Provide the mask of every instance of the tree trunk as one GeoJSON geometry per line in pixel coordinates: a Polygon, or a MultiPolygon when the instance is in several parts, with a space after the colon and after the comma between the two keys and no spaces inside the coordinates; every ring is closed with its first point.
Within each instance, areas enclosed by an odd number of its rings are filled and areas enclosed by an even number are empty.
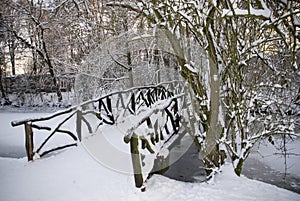
{"type": "Polygon", "coordinates": [[[218,67],[214,60],[209,60],[209,72],[210,90],[205,91],[204,87],[201,83],[200,79],[199,74],[190,71],[185,65],[187,62],[182,48],[181,48],[179,40],[170,32],[167,29],[166,32],[167,36],[171,44],[176,57],[179,64],[181,68],[181,73],[182,77],[186,79],[189,83],[192,89],[197,97],[207,98],[209,92],[210,101],[209,106],[205,105],[201,105],[198,114],[201,119],[202,124],[207,135],[206,135],[204,147],[196,146],[201,149],[204,159],[205,164],[208,169],[215,167],[219,167],[224,163],[225,157],[225,152],[220,150],[217,142],[220,137],[222,133],[222,126],[219,119],[222,111],[220,107],[220,80],[219,76],[218,67]]]}
{"type": "Polygon", "coordinates": [[[9,51],[10,59],[11,67],[12,75],[15,75],[16,73],[15,68],[16,70],[15,65],[15,40],[13,39],[11,39],[9,43],[9,51]]]}
{"type": "MultiPolygon", "coordinates": [[[[128,71],[129,77],[129,87],[134,87],[134,80],[133,73],[132,62],[131,53],[129,47],[128,42],[126,42],[127,58],[127,64],[129,67],[128,71]]],[[[128,30],[128,21],[127,21],[128,19],[126,14],[126,19],[124,21],[123,26],[125,31],[127,32],[128,30]]]]}
{"type": "Polygon", "coordinates": [[[7,98],[6,93],[4,89],[3,84],[4,80],[2,78],[3,73],[2,68],[0,65],[0,89],[2,98],[6,99],[7,98]]]}
{"type": "Polygon", "coordinates": [[[52,78],[53,84],[58,98],[58,102],[62,102],[62,95],[59,84],[56,77],[52,63],[47,50],[45,41],[44,40],[44,31],[42,28],[41,33],[42,46],[44,53],[44,59],[48,66],[49,72],[52,78]]]}
{"type": "Polygon", "coordinates": [[[5,63],[4,53],[1,50],[0,52],[0,90],[2,98],[8,103],[9,103],[8,96],[7,98],[6,92],[3,86],[4,80],[2,79],[3,75],[2,65],[3,67],[5,63]]]}
{"type": "Polygon", "coordinates": [[[205,155],[208,157],[206,161],[206,165],[211,168],[214,166],[216,167],[220,167],[220,165],[224,163],[225,156],[224,155],[225,153],[219,150],[218,140],[220,139],[222,132],[222,126],[219,118],[220,118],[221,114],[220,114],[222,111],[220,107],[220,81],[217,66],[213,61],[209,62],[210,76],[210,104],[208,120],[208,124],[207,133],[205,141],[205,155]]]}

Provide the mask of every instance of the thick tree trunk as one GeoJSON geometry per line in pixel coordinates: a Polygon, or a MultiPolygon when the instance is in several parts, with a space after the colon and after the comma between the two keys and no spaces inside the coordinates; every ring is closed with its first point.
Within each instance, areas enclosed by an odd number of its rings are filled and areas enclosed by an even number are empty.
{"type": "Polygon", "coordinates": [[[206,142],[205,147],[206,145],[206,154],[208,154],[205,161],[206,165],[210,168],[216,167],[220,167],[224,162],[226,156],[225,151],[221,150],[220,149],[218,141],[221,137],[223,129],[221,122],[223,117],[222,112],[220,94],[220,87],[221,83],[220,80],[220,76],[218,66],[218,58],[216,49],[212,33],[214,30],[214,24],[213,17],[216,10],[214,7],[208,14],[209,16],[206,21],[206,25],[204,28],[204,33],[206,37],[208,44],[207,50],[209,55],[209,61],[210,95],[209,111],[208,114],[207,136],[205,140],[206,142]]]}
{"type": "Polygon", "coordinates": [[[218,141],[221,137],[222,133],[222,127],[220,117],[222,117],[220,103],[220,82],[218,70],[217,66],[212,60],[209,64],[210,74],[210,97],[208,122],[207,135],[205,141],[205,157],[206,155],[205,161],[207,168],[220,167],[224,163],[225,157],[225,152],[219,149],[218,141]]]}

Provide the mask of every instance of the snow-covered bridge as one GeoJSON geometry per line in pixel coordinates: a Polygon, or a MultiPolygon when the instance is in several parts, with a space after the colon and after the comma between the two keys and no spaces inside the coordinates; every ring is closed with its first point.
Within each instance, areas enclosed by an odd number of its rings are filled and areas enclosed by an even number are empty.
{"type": "MultiPolygon", "coordinates": [[[[12,122],[13,126],[25,125],[26,148],[28,160],[32,160],[71,146],[76,146],[79,142],[86,141],[94,141],[92,136],[104,134],[99,131],[106,125],[110,125],[118,128],[119,132],[118,139],[123,138],[123,143],[129,144],[128,152],[131,157],[133,173],[135,178],[135,183],[137,187],[141,187],[148,176],[155,172],[159,172],[168,168],[169,164],[169,150],[176,140],[180,139],[187,133],[185,129],[190,127],[188,124],[196,121],[185,120],[181,117],[191,114],[192,106],[188,89],[184,83],[179,81],[164,83],[154,86],[137,87],[122,91],[113,92],[95,99],[87,101],[79,105],[63,110],[42,118],[28,119],[12,122]],[[34,140],[35,135],[41,135],[45,136],[44,140],[39,142],[34,140]],[[54,139],[63,137],[63,139],[57,141],[61,144],[58,146],[54,139]]],[[[109,150],[107,153],[102,154],[109,154],[109,150]]]]}

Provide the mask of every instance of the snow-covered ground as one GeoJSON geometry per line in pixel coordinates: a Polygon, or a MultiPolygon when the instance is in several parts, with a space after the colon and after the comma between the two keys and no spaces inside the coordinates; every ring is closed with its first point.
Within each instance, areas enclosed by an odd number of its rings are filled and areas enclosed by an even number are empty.
{"type": "MultiPolygon", "coordinates": [[[[65,200],[84,201],[97,201],[126,200],[130,201],[149,200],[168,200],[172,201],[181,200],[245,200],[288,200],[295,201],[300,200],[300,195],[265,183],[241,177],[235,176],[230,163],[224,166],[221,173],[208,183],[189,183],[177,181],[159,175],[155,175],[145,184],[147,192],[142,192],[134,187],[133,175],[123,173],[114,170],[98,162],[86,149],[85,144],[80,144],[76,147],[70,148],[58,154],[47,157],[28,163],[26,158],[10,158],[9,154],[5,157],[0,157],[0,201],[37,201],[41,200],[46,201],[54,200],[61,201],[65,200]]],[[[24,127],[11,128],[10,121],[14,120],[43,115],[35,113],[8,113],[0,112],[0,153],[17,148],[23,151],[23,155],[25,155],[24,144],[24,127]]]]}

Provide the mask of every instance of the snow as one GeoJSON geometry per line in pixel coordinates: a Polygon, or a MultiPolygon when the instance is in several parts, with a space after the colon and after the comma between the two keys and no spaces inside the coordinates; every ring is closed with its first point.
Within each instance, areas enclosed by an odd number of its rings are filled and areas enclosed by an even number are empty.
{"type": "Polygon", "coordinates": [[[164,156],[162,157],[167,158],[169,154],[169,150],[165,148],[160,151],[159,156],[164,156]]]}
{"type": "Polygon", "coordinates": [[[207,201],[214,200],[244,200],[242,201],[251,200],[295,200],[299,199],[299,195],[293,193],[294,197],[291,195],[287,195],[285,190],[277,188],[274,189],[274,186],[265,184],[261,182],[250,180],[243,177],[240,178],[232,174],[232,169],[230,165],[226,165],[223,169],[222,173],[216,176],[213,182],[207,183],[199,183],[201,184],[178,182],[161,176],[157,176],[152,180],[149,181],[148,187],[149,189],[146,193],[150,194],[153,200],[199,200],[203,200],[207,201]],[[162,194],[155,194],[155,192],[165,192],[162,194]],[[160,185],[156,185],[159,181],[160,185]]]}
{"type": "Polygon", "coordinates": [[[133,37],[131,40],[131,41],[144,39],[147,38],[154,38],[155,36],[154,35],[146,34],[142,34],[139,36],[133,37]]]}
{"type": "Polygon", "coordinates": [[[265,4],[261,1],[262,5],[263,5],[263,9],[254,9],[254,8],[250,6],[249,11],[244,9],[241,9],[236,7],[235,6],[233,10],[227,9],[223,9],[222,16],[246,16],[248,15],[261,16],[267,19],[269,19],[271,15],[271,12],[265,4]]]}
{"type": "Polygon", "coordinates": [[[184,66],[191,72],[195,74],[199,73],[198,72],[198,70],[194,68],[194,67],[189,64],[185,64],[184,66]]]}
{"type": "Polygon", "coordinates": [[[6,186],[0,189],[1,199],[6,200],[28,200],[32,201],[37,200],[58,200],[62,201],[66,200],[129,200],[133,201],[144,200],[167,200],[233,200],[300,200],[300,195],[260,182],[247,179],[243,177],[239,178],[232,174],[232,169],[230,165],[225,166],[221,174],[216,176],[215,180],[210,183],[186,183],[172,180],[162,176],[156,175],[151,178],[146,185],[146,192],[142,192],[134,188],[133,180],[132,176],[115,172],[102,166],[90,157],[81,146],[79,146],[54,157],[33,162],[28,164],[24,159],[0,159],[1,177],[1,187],[6,186]]]}
{"type": "Polygon", "coordinates": [[[295,26],[300,26],[300,18],[296,17],[293,17],[293,21],[295,26]]]}
{"type": "MultiPolygon", "coordinates": [[[[120,201],[147,201],[164,200],[168,201],[185,200],[215,200],[239,200],[300,200],[300,195],[265,183],[235,176],[231,165],[227,164],[223,167],[222,171],[207,183],[190,183],[173,180],[160,175],[155,175],[148,180],[146,184],[146,192],[142,192],[138,189],[134,187],[134,180],[132,175],[115,170],[99,162],[95,156],[95,152],[87,147],[87,143],[96,143],[95,138],[102,139],[95,135],[86,139],[76,147],[70,148],[60,153],[39,159],[33,162],[27,162],[27,158],[18,158],[0,157],[0,201],[37,201],[41,200],[46,201],[67,201],[71,200],[78,201],[120,201]]],[[[23,131],[23,127],[12,128],[9,122],[21,118],[32,118],[32,116],[38,114],[2,113],[0,115],[1,130],[0,135],[0,150],[6,149],[10,146],[17,147],[24,147],[23,131]]],[[[118,128],[104,130],[107,142],[117,148],[126,155],[127,144],[120,141],[115,141],[118,128]]],[[[114,157],[120,157],[120,161],[127,161],[127,164],[119,163],[119,166],[130,166],[129,158],[123,157],[108,153],[103,153],[113,161],[114,157]]]]}
{"type": "Polygon", "coordinates": [[[284,88],[279,84],[275,84],[274,87],[275,88],[284,88]]]}
{"type": "Polygon", "coordinates": [[[127,195],[121,191],[117,193],[113,191],[120,190],[130,189],[133,185],[132,182],[127,182],[132,178],[127,175],[119,174],[114,172],[107,168],[103,168],[84,151],[81,146],[77,148],[67,151],[56,157],[39,160],[31,163],[27,163],[26,160],[20,159],[19,160],[2,158],[0,161],[1,177],[1,186],[6,188],[1,188],[0,192],[1,196],[0,200],[32,200],[30,201],[39,200],[79,200],[121,200],[117,198],[127,195]],[[127,187],[122,185],[128,185],[127,187]]]}

